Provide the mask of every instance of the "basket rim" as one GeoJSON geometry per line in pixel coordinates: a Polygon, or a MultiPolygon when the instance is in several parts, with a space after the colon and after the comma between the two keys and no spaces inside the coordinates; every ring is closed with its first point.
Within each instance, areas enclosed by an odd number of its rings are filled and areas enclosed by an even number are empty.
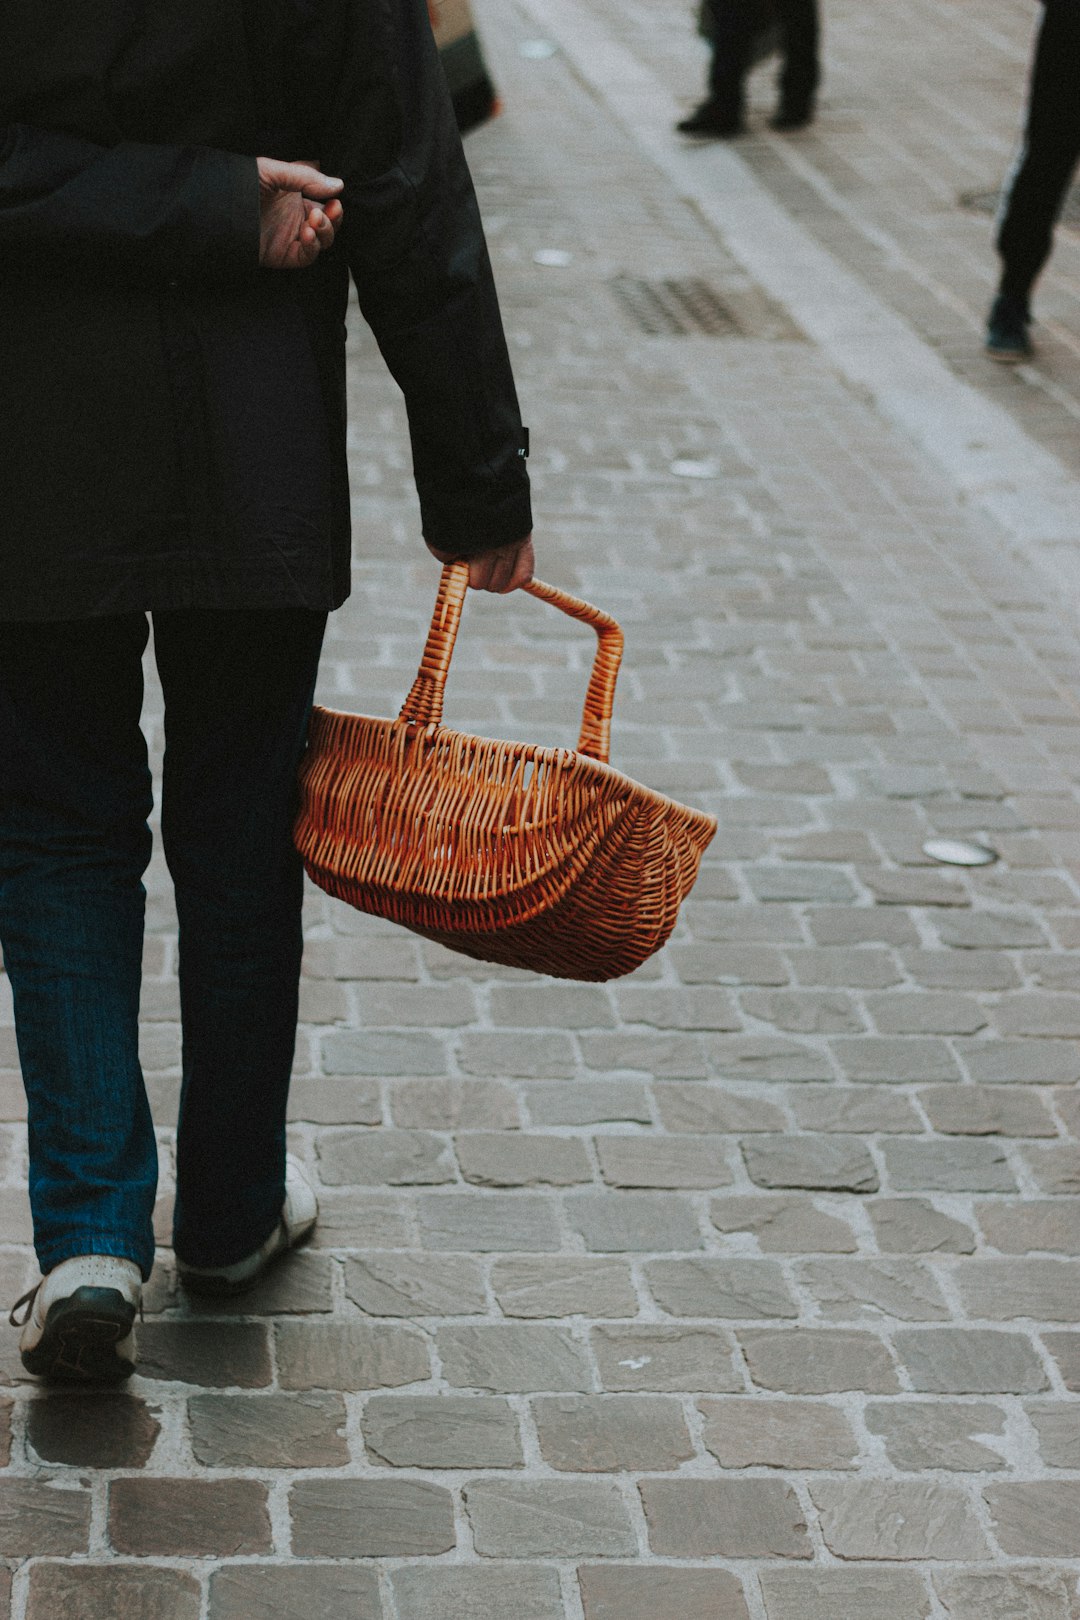
{"type": "Polygon", "coordinates": [[[469,742],[510,751],[513,758],[526,758],[558,766],[578,759],[599,775],[610,779],[613,784],[665,811],[673,808],[711,828],[710,841],[718,828],[718,818],[714,813],[698,809],[637,781],[607,762],[571,748],[548,746],[488,737],[475,733],[468,733],[440,724],[424,724],[414,721],[404,721],[397,717],[376,717],[315,704],[311,716],[313,725],[319,715],[329,719],[355,722],[395,730],[400,729],[413,733],[427,731],[433,737],[462,738],[469,742]]]}

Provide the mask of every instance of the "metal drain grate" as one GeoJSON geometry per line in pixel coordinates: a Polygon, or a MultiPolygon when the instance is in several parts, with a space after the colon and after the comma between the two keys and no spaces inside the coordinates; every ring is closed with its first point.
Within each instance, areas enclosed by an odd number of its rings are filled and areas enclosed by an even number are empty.
{"type": "Polygon", "coordinates": [[[608,283],[616,299],[639,330],[649,335],[698,335],[721,336],[737,335],[741,329],[733,313],[707,282],[700,278],[666,278],[653,281],[620,274],[608,283]]]}
{"type": "MultiPolygon", "coordinates": [[[[1001,195],[1000,190],[965,192],[959,198],[960,205],[969,211],[990,215],[996,215],[1001,195]]],[[[1080,185],[1068,191],[1059,222],[1067,228],[1080,229],[1080,185]]]]}

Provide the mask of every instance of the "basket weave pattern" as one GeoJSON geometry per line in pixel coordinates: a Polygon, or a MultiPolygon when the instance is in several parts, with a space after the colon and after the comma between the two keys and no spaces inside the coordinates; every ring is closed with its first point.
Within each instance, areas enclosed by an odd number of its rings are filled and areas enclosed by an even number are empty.
{"type": "Polygon", "coordinates": [[[445,572],[420,670],[397,721],[315,710],[302,771],[296,841],[310,876],[329,893],[472,957],[574,979],[603,980],[631,971],[666,941],[716,825],[715,820],[636,783],[607,764],[612,706],[622,646],[621,631],[609,615],[536,580],[525,589],[596,628],[599,640],[577,752],[481,738],[441,726],[443,692],[467,583],[467,564],[452,564],[445,572]]]}

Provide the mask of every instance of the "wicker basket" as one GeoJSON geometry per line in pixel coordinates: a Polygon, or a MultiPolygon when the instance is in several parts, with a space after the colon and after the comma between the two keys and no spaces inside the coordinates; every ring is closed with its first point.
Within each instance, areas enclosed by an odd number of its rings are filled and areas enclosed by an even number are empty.
{"type": "Polygon", "coordinates": [[[456,562],[445,569],[420,670],[397,721],[315,709],[301,776],[301,805],[294,836],[308,873],[320,887],[362,910],[386,917],[468,956],[572,979],[603,980],[630,972],[666,942],[716,826],[715,818],[684,806],[629,779],[607,764],[613,696],[622,650],[622,631],[608,614],[535,579],[526,590],[595,628],[599,639],[577,751],[486,739],[442,727],[443,692],[467,586],[468,564],[456,562]]]}

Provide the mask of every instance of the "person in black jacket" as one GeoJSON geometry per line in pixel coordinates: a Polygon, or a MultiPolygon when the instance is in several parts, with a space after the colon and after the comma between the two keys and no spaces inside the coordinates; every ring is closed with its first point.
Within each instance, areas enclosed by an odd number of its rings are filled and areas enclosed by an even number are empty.
{"type": "Polygon", "coordinates": [[[25,1298],[20,1350],[29,1371],[53,1378],[124,1378],[134,1367],[132,1325],[152,1259],[157,1147],[138,1057],[138,1017],[151,785],[139,715],[149,614],[166,704],[162,837],[176,895],[183,1050],[173,1247],[187,1287],[216,1293],[241,1289],[315,1223],[315,1195],[285,1152],[285,1111],[297,1018],[302,870],[290,840],[296,789],[326,615],[348,595],[350,546],[344,399],[344,340],[349,278],[406,402],[423,534],[436,558],[468,557],[473,587],[506,592],[529,579],[533,560],[525,441],[479,214],[423,0],[190,0],[179,12],[166,0],[97,8],[79,0],[10,0],[0,14],[0,800],[0,932],[28,1101],[31,1205],[42,1283],[25,1298]]]}
{"type": "Polygon", "coordinates": [[[1055,224],[1080,157],[1080,3],[1076,0],[1046,0],[1035,48],[1023,144],[1004,189],[996,243],[1003,264],[1000,283],[987,320],[986,349],[991,358],[1008,363],[1022,361],[1032,355],[1030,293],[1050,254],[1055,224]]]}
{"type": "Polygon", "coordinates": [[[681,134],[727,139],[745,133],[745,81],[755,61],[761,58],[761,42],[777,30],[782,63],[779,78],[780,99],[770,127],[782,131],[801,129],[812,121],[820,73],[820,26],[817,0],[703,0],[703,10],[712,44],[708,97],[686,118],[676,125],[681,134]]]}

